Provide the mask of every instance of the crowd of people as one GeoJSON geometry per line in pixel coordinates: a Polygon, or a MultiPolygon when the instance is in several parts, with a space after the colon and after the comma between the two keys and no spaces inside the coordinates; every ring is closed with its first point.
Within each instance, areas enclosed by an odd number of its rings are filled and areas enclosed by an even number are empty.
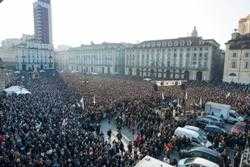
{"type": "MultiPolygon", "coordinates": [[[[4,166],[85,166],[128,167],[132,166],[146,155],[162,159],[166,156],[167,158],[171,159],[171,154],[180,148],[186,147],[189,141],[178,138],[174,136],[174,132],[177,127],[192,124],[192,120],[197,116],[195,112],[190,119],[181,119],[177,120],[173,114],[175,112],[185,117],[185,110],[193,110],[192,106],[202,98],[203,105],[206,101],[211,101],[229,104],[233,106],[238,113],[247,114],[250,94],[248,89],[242,89],[242,87],[229,85],[217,86],[207,83],[187,83],[185,89],[177,87],[172,87],[162,88],[157,92],[150,82],[119,77],[82,76],[78,74],[57,74],[50,77],[41,77],[36,79],[32,79],[26,86],[32,93],[31,95],[15,96],[8,96],[1,99],[3,115],[1,119],[0,140],[0,163],[4,166]],[[102,131],[100,131],[100,124],[103,119],[116,122],[118,131],[117,140],[111,140],[111,131],[108,132],[109,140],[106,140],[102,131]],[[129,128],[134,134],[134,140],[128,143],[127,148],[125,148],[120,131],[124,127],[129,128]],[[164,102],[168,107],[160,114],[164,102]]],[[[225,136],[209,136],[215,147],[222,150],[224,157],[225,164],[230,163],[227,153],[227,148],[234,149],[238,151],[236,155],[240,155],[241,146],[246,143],[246,136],[223,135],[225,136]],[[232,145],[231,142],[240,144],[232,145]]],[[[172,164],[176,163],[175,158],[172,164]]]]}

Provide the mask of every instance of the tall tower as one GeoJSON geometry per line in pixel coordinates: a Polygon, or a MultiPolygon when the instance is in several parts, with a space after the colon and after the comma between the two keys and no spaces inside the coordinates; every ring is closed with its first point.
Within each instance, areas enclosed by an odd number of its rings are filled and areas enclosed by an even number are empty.
{"type": "Polygon", "coordinates": [[[198,33],[195,25],[191,35],[193,37],[198,37],[198,33]]]}
{"type": "Polygon", "coordinates": [[[42,43],[47,44],[52,44],[52,29],[51,10],[51,4],[50,0],[38,0],[33,4],[34,12],[35,37],[37,39],[42,43]]]}

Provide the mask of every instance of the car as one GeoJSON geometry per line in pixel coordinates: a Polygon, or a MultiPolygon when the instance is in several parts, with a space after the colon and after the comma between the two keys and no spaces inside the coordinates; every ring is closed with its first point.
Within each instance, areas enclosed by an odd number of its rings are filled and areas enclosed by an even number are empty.
{"type": "Polygon", "coordinates": [[[206,136],[204,136],[196,131],[184,128],[179,127],[175,130],[174,134],[175,136],[183,138],[184,137],[189,138],[191,142],[192,145],[195,146],[201,146],[210,147],[213,145],[207,140],[206,136]]]}
{"type": "Polygon", "coordinates": [[[201,129],[197,127],[188,125],[185,125],[184,128],[195,131],[202,135],[206,140],[207,138],[207,134],[201,129]]]}
{"type": "Polygon", "coordinates": [[[91,75],[98,75],[98,73],[92,72],[91,75]]]}
{"type": "Polygon", "coordinates": [[[147,81],[151,81],[151,78],[145,78],[142,80],[147,81]]]}
{"type": "Polygon", "coordinates": [[[210,134],[225,134],[226,132],[226,130],[222,128],[215,125],[208,125],[203,129],[210,134]]]}
{"type": "Polygon", "coordinates": [[[196,123],[198,127],[204,128],[208,125],[214,125],[218,126],[223,127],[223,123],[211,120],[211,119],[205,117],[201,117],[196,119],[196,123]]]}
{"type": "Polygon", "coordinates": [[[206,167],[219,167],[219,165],[206,159],[198,157],[190,157],[192,158],[187,158],[179,160],[177,167],[189,167],[193,166],[206,167]]]}
{"type": "Polygon", "coordinates": [[[219,119],[215,119],[212,117],[203,117],[209,119],[210,120],[210,124],[215,125],[220,127],[224,127],[224,125],[225,123],[220,121],[219,119]]]}
{"type": "Polygon", "coordinates": [[[237,113],[236,111],[232,110],[231,109],[229,113],[229,117],[227,121],[227,122],[233,124],[239,122],[244,121],[244,118],[237,113]]]}
{"type": "Polygon", "coordinates": [[[189,150],[182,150],[180,154],[180,157],[183,158],[194,157],[198,157],[203,158],[218,164],[221,166],[224,165],[220,162],[222,162],[222,158],[220,153],[216,151],[206,147],[194,147],[189,150]]]}
{"type": "Polygon", "coordinates": [[[224,123],[226,122],[222,119],[218,117],[212,115],[208,115],[204,117],[210,119],[211,119],[211,120],[224,123]]]}
{"type": "Polygon", "coordinates": [[[248,124],[245,122],[240,122],[236,123],[231,129],[230,132],[233,134],[238,134],[236,135],[241,134],[245,134],[246,132],[246,128],[248,124]]]}

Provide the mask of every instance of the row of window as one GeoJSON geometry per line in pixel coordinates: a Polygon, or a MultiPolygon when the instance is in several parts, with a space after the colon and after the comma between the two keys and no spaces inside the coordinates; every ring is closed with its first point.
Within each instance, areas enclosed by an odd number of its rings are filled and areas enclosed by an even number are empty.
{"type": "MultiPolygon", "coordinates": [[[[231,64],[231,68],[234,69],[239,68],[237,66],[237,62],[236,61],[232,61],[231,64]]],[[[244,62],[244,69],[249,69],[250,68],[249,63],[250,62],[244,62]]]]}
{"type": "Polygon", "coordinates": [[[203,51],[203,50],[207,51],[210,49],[207,47],[201,47],[199,48],[195,47],[193,48],[177,48],[179,49],[175,48],[161,49],[127,49],[126,52],[149,52],[147,53],[152,52],[150,53],[159,52],[168,52],[166,51],[170,52],[175,51],[173,52],[181,51],[179,52],[188,51],[203,51]]]}
{"type": "MultiPolygon", "coordinates": [[[[244,56],[245,58],[249,58],[250,57],[250,53],[245,53],[244,56]]],[[[233,53],[232,56],[233,58],[237,58],[238,56],[238,54],[237,53],[233,53]]]]}
{"type": "MultiPolygon", "coordinates": [[[[202,54],[201,53],[199,54],[194,53],[192,56],[192,59],[197,59],[199,56],[199,59],[205,58],[203,59],[207,60],[208,58],[208,53],[202,54]]],[[[131,59],[135,60],[136,59],[140,59],[140,56],[132,55],[127,55],[127,57],[126,55],[127,59],[131,59]]],[[[151,56],[151,60],[152,59],[156,58],[157,59],[161,56],[159,55],[150,56],[148,53],[146,56],[146,59],[150,59],[151,56]]],[[[170,54],[169,54],[167,55],[162,55],[161,57],[163,60],[166,56],[169,60],[171,56],[170,54]]],[[[181,60],[183,58],[183,54],[179,54],[179,57],[181,60]]],[[[145,59],[145,55],[141,55],[141,59],[143,60],[145,59]]],[[[178,55],[176,54],[174,54],[173,57],[176,58],[178,57],[178,55]]],[[[190,56],[190,54],[186,54],[186,58],[189,58],[190,56]]]]}

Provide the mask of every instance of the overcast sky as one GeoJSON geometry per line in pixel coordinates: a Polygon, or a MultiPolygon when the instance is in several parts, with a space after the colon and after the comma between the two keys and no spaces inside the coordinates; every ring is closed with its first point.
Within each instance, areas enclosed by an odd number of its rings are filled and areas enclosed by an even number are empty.
{"type": "MultiPolygon", "coordinates": [[[[238,28],[238,20],[250,14],[250,0],[52,0],[52,13],[53,41],[55,46],[65,44],[63,45],[78,46],[81,44],[88,44],[91,40],[95,43],[99,43],[104,41],[109,42],[130,42],[134,43],[139,41],[148,40],[174,38],[190,35],[194,25],[197,26],[199,35],[205,38],[212,38],[219,42],[224,49],[224,43],[229,40],[234,28],[238,28]]],[[[19,38],[23,33],[28,34],[33,34],[34,30],[33,25],[33,8],[32,4],[35,0],[4,0],[0,5],[0,41],[7,38],[19,38]]]]}

